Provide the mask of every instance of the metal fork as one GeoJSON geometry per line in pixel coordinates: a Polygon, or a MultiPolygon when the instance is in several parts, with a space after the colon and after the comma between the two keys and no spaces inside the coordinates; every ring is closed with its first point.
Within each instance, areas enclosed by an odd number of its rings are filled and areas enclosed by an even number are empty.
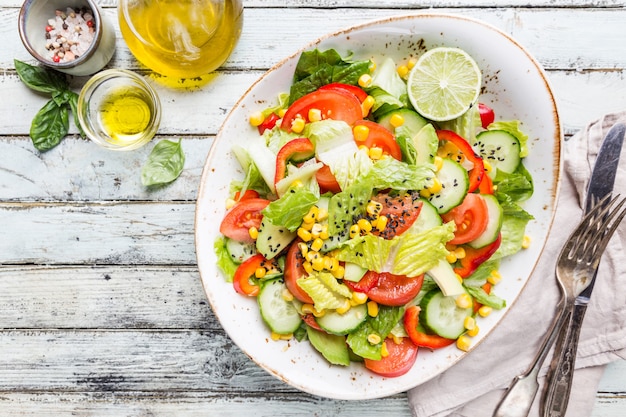
{"type": "Polygon", "coordinates": [[[599,265],[601,257],[611,237],[623,219],[626,215],[626,198],[620,199],[618,195],[610,201],[608,196],[603,199],[583,218],[578,226],[569,237],[557,260],[556,275],[562,294],[558,307],[558,312],[540,349],[527,372],[516,377],[494,412],[493,417],[526,417],[534,400],[538,387],[537,376],[543,362],[554,342],[559,329],[564,325],[572,311],[576,297],[589,285],[599,265]]]}

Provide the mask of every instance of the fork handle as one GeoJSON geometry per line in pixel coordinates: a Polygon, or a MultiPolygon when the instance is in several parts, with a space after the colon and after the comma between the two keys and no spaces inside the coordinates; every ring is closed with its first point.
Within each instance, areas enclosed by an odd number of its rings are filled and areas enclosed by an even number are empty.
{"type": "Polygon", "coordinates": [[[567,408],[571,390],[575,365],[579,336],[587,306],[586,304],[576,304],[574,307],[569,319],[562,328],[555,349],[554,355],[550,365],[546,379],[546,388],[542,399],[543,409],[543,417],[564,417],[567,408]]]}

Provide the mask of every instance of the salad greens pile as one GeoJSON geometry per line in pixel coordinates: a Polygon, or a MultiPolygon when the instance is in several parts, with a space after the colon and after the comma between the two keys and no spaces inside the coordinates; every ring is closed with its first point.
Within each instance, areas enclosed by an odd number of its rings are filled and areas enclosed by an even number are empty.
{"type": "Polygon", "coordinates": [[[437,349],[455,343],[461,350],[469,350],[470,338],[479,331],[474,320],[506,305],[506,301],[497,296],[498,267],[502,258],[513,255],[523,248],[526,225],[533,217],[520,205],[533,194],[533,180],[523,163],[529,148],[519,120],[497,120],[491,108],[478,102],[459,118],[438,123],[424,118],[411,106],[406,82],[392,58],[381,59],[372,72],[372,61],[341,57],[335,49],[302,52],[289,93],[279,93],[276,106],[264,109],[250,119],[259,134],[232,148],[246,175],[232,181],[228,208],[214,246],[220,268],[238,293],[258,299],[261,316],[275,339],[308,340],[332,364],[345,365],[362,360],[370,371],[389,377],[402,375],[411,368],[419,347],[437,349]]]}

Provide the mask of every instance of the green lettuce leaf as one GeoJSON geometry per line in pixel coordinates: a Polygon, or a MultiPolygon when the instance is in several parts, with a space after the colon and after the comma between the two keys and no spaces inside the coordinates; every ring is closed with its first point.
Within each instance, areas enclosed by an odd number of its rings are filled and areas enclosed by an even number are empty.
{"type": "Polygon", "coordinates": [[[492,293],[488,294],[480,287],[466,287],[467,292],[479,303],[493,308],[498,310],[506,307],[506,300],[499,297],[492,293]]]}
{"type": "Polygon", "coordinates": [[[282,197],[272,202],[265,207],[262,212],[265,218],[275,225],[279,225],[284,227],[293,232],[301,225],[303,217],[307,214],[309,210],[319,199],[319,194],[316,194],[306,187],[301,186],[290,188],[282,197]]]}
{"type": "Polygon", "coordinates": [[[348,335],[347,342],[350,347],[355,354],[361,357],[374,360],[379,360],[382,358],[381,353],[383,342],[403,316],[404,312],[404,308],[400,307],[390,307],[380,305],[377,317],[368,317],[366,321],[356,330],[348,335]],[[380,336],[381,342],[377,344],[371,344],[368,339],[369,334],[376,334],[380,336]]]}
{"type": "Polygon", "coordinates": [[[351,298],[352,293],[346,285],[339,283],[333,275],[327,272],[315,272],[314,272],[303,278],[299,278],[297,281],[298,286],[304,291],[313,299],[316,310],[328,309],[336,309],[344,306],[346,299],[351,298]]]}
{"type": "Polygon", "coordinates": [[[217,264],[220,269],[223,273],[226,281],[228,282],[232,282],[235,272],[238,266],[232,259],[226,247],[226,240],[222,235],[215,240],[214,245],[214,251],[217,257],[217,264]]]}

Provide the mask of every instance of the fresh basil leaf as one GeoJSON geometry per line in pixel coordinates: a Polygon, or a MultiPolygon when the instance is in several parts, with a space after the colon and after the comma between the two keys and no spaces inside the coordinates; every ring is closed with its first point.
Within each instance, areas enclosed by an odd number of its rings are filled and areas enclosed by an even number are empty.
{"type": "Polygon", "coordinates": [[[183,169],[185,161],[185,156],[181,145],[182,139],[177,142],[166,140],[162,140],[154,147],[149,156],[147,162],[142,169],[141,180],[144,186],[164,185],[174,181],[181,173],[183,169]]]}
{"type": "Polygon", "coordinates": [[[73,115],[74,122],[81,136],[85,139],[86,135],[79,121],[77,108],[78,106],[78,99],[79,95],[75,93],[70,91],[70,97],[68,102],[71,108],[73,115]]]}
{"type": "Polygon", "coordinates": [[[39,111],[35,116],[32,122],[30,132],[30,136],[36,149],[43,152],[48,150],[58,145],[63,138],[67,135],[69,128],[69,114],[67,106],[58,106],[56,102],[51,99],[39,111]]]}
{"type": "Polygon", "coordinates": [[[41,67],[28,64],[18,60],[14,60],[16,70],[22,82],[32,89],[36,91],[53,94],[53,93],[63,91],[69,88],[69,85],[65,76],[59,72],[41,67]]]}
{"type": "Polygon", "coordinates": [[[57,105],[61,106],[69,103],[73,94],[76,94],[69,90],[63,90],[61,91],[57,91],[53,93],[52,94],[52,98],[57,104],[57,105]]]}

